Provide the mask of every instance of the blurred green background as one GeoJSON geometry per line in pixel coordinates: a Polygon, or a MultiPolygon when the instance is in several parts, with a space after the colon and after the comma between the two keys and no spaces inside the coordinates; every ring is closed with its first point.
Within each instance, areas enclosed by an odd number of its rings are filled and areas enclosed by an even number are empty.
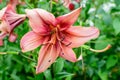
{"type": "MultiPolygon", "coordinates": [[[[22,36],[26,33],[31,30],[28,23],[28,19],[25,20],[23,24],[20,25],[14,30],[18,35],[16,42],[12,43],[9,42],[7,36],[4,40],[4,46],[0,46],[0,52],[9,52],[9,54],[0,54],[0,80],[120,80],[120,0],[83,0],[79,3],[78,3],[73,0],[72,3],[74,4],[75,8],[77,8],[81,5],[83,5],[84,6],[80,15],[78,19],[74,25],[87,26],[94,26],[100,29],[100,36],[96,39],[88,42],[85,44],[95,49],[101,49],[105,48],[108,44],[111,44],[112,46],[108,51],[100,53],[95,53],[80,47],[74,49],[76,55],[80,55],[82,52],[83,60],[73,63],[65,60],[61,58],[58,58],[55,63],[50,66],[46,71],[40,74],[35,74],[35,67],[37,63],[38,52],[39,52],[40,47],[30,52],[24,53],[15,54],[13,53],[21,51],[20,46],[20,40],[22,36]]],[[[24,14],[25,12],[24,10],[28,8],[30,9],[37,8],[41,8],[46,10],[54,14],[56,17],[70,12],[69,8],[65,8],[62,4],[54,2],[50,3],[50,1],[48,0],[24,0],[25,4],[23,5],[18,5],[16,9],[19,14],[24,14]]],[[[6,2],[9,0],[3,0],[3,1],[0,5],[0,9],[1,9],[6,6],[6,2]]]]}

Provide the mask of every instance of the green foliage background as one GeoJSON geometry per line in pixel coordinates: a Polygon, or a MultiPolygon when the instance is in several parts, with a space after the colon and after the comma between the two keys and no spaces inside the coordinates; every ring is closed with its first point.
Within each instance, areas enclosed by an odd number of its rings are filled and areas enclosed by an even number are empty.
{"type": "MultiPolygon", "coordinates": [[[[61,58],[58,58],[54,64],[48,69],[44,72],[40,74],[35,75],[35,67],[37,63],[37,58],[39,51],[40,47],[30,52],[24,53],[20,53],[20,40],[22,36],[26,33],[31,30],[28,23],[28,19],[25,20],[25,22],[16,28],[15,31],[18,35],[16,42],[12,43],[9,42],[7,36],[4,40],[4,46],[0,47],[0,52],[8,52],[9,54],[0,55],[0,80],[119,80],[120,78],[120,0],[87,0],[87,2],[85,3],[81,3],[84,1],[80,0],[83,1],[80,3],[74,3],[76,8],[83,4],[86,6],[82,9],[82,11],[77,21],[74,25],[87,26],[93,25],[94,23],[94,26],[100,29],[100,37],[95,40],[89,41],[86,45],[90,46],[95,49],[101,49],[105,48],[108,44],[112,44],[112,48],[105,52],[101,53],[95,53],[80,47],[73,50],[76,52],[76,55],[80,55],[82,52],[83,58],[83,60],[75,63],[69,62],[61,58]]],[[[26,5],[18,5],[17,7],[17,11],[19,14],[24,13],[26,8],[31,8],[29,9],[36,8],[41,8],[53,13],[55,16],[59,16],[64,14],[70,12],[69,9],[65,8],[63,5],[58,3],[52,2],[52,8],[49,0],[25,0],[26,5]]],[[[0,5],[0,9],[1,9],[6,6],[6,1],[8,0],[4,0],[0,5]]]]}

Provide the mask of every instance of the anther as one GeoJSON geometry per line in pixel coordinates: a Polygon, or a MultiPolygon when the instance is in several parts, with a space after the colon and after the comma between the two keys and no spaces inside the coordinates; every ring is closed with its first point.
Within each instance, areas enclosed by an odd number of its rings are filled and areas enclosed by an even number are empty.
{"type": "Polygon", "coordinates": [[[64,41],[65,37],[64,36],[61,40],[61,42],[64,41]]]}

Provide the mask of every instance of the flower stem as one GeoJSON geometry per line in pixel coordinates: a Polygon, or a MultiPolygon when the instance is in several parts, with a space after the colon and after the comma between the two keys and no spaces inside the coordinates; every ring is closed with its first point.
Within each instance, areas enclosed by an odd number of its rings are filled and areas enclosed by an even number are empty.
{"type": "Polygon", "coordinates": [[[19,52],[20,55],[25,58],[34,62],[37,62],[35,60],[25,55],[23,54],[25,53],[19,52]]]}
{"type": "Polygon", "coordinates": [[[26,5],[31,9],[33,9],[33,7],[26,1],[28,0],[25,0],[26,5]]]}
{"type": "Polygon", "coordinates": [[[82,69],[84,73],[84,61],[83,54],[83,50],[81,46],[81,50],[82,62],[82,69]]]}
{"type": "Polygon", "coordinates": [[[0,52],[0,55],[11,54],[21,55],[23,57],[34,62],[37,62],[35,60],[30,58],[30,57],[25,56],[27,55],[23,55],[25,54],[20,51],[16,52],[18,51],[8,51],[6,52],[0,52]]]}
{"type": "Polygon", "coordinates": [[[100,52],[98,53],[103,52],[104,52],[111,48],[111,45],[109,43],[104,49],[98,50],[93,49],[89,46],[85,45],[80,46],[91,51],[96,52],[100,52]]]}
{"type": "Polygon", "coordinates": [[[50,11],[52,11],[52,5],[53,7],[52,3],[52,0],[50,0],[50,11]]]}
{"type": "Polygon", "coordinates": [[[94,51],[92,52],[97,52],[101,53],[99,52],[104,52],[111,48],[111,45],[110,44],[108,45],[103,49],[101,50],[96,50],[91,48],[88,50],[94,51]]]}

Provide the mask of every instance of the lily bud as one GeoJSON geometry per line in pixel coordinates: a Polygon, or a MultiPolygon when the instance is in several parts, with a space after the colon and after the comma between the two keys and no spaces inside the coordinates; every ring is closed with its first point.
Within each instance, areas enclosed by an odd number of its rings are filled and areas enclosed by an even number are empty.
{"type": "Polygon", "coordinates": [[[72,3],[70,3],[69,6],[69,10],[74,10],[75,9],[75,5],[72,3]]]}

